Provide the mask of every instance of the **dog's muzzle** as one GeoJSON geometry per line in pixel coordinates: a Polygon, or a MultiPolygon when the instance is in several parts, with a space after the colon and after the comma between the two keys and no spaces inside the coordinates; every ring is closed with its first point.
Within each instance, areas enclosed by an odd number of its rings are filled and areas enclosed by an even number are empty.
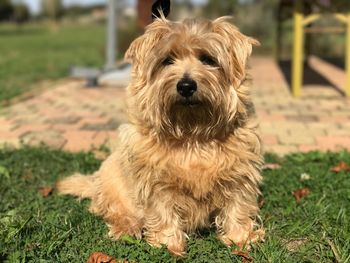
{"type": "Polygon", "coordinates": [[[197,84],[194,80],[187,76],[184,76],[177,84],[177,92],[183,97],[188,98],[192,96],[197,90],[197,84]]]}

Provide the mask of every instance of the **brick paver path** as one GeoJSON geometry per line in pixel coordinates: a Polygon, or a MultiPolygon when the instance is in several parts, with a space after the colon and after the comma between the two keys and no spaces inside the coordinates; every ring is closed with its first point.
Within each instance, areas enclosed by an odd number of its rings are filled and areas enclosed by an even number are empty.
{"type": "Polygon", "coordinates": [[[11,106],[5,109],[0,112],[0,144],[8,144],[18,146],[21,142],[32,145],[44,143],[54,147],[61,148],[72,151],[88,150],[92,148],[97,148],[103,144],[113,144],[113,140],[116,136],[116,130],[119,125],[126,121],[125,111],[125,96],[124,87],[85,88],[83,81],[71,81],[67,84],[61,85],[45,92],[31,99],[11,106]]]}
{"type": "MultiPolygon", "coordinates": [[[[282,155],[291,152],[301,151],[304,152],[315,150],[327,151],[328,150],[339,150],[343,148],[350,150],[350,98],[346,98],[339,93],[336,89],[329,85],[314,84],[304,85],[302,92],[302,98],[293,98],[290,93],[287,82],[286,82],[280,69],[272,59],[260,58],[256,58],[251,61],[252,68],[251,72],[254,81],[253,96],[256,108],[257,114],[259,118],[263,142],[266,151],[274,152],[282,155]]],[[[326,74],[330,82],[336,85],[345,85],[345,73],[341,70],[335,67],[325,63],[315,58],[311,58],[310,63],[317,72],[321,72],[326,74]]],[[[305,83],[312,82],[309,78],[317,73],[306,70],[305,83]]],[[[316,77],[313,82],[321,82],[316,77]]]]}
{"type": "MultiPolygon", "coordinates": [[[[38,144],[42,142],[51,146],[71,151],[88,150],[106,143],[111,148],[116,141],[116,128],[122,123],[126,121],[125,112],[125,92],[123,87],[84,88],[83,81],[71,81],[67,84],[60,85],[26,101],[8,107],[0,111],[0,144],[20,145],[21,140],[24,144],[38,144]]],[[[333,88],[319,84],[305,85],[302,99],[296,99],[291,96],[286,82],[279,68],[271,58],[253,58],[251,62],[251,74],[254,80],[252,91],[258,117],[259,117],[262,136],[266,151],[282,154],[298,151],[350,149],[350,100],[343,97],[333,88]]],[[[314,58],[310,62],[320,72],[325,72],[332,78],[332,82],[336,85],[340,85],[345,82],[345,74],[340,70],[314,58]]]]}

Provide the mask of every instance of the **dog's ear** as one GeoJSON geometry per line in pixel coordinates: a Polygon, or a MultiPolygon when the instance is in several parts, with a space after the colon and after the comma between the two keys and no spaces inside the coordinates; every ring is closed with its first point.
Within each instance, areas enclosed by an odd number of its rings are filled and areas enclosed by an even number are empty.
{"type": "Polygon", "coordinates": [[[140,66],[145,62],[145,57],[153,51],[156,45],[164,35],[167,32],[169,32],[169,23],[168,19],[167,21],[163,15],[161,18],[156,18],[154,22],[147,26],[144,34],[133,41],[126,52],[124,58],[135,66],[140,66]]]}
{"type": "Polygon", "coordinates": [[[140,57],[140,51],[141,53],[143,43],[145,40],[144,36],[142,35],[134,40],[130,45],[126,52],[125,51],[124,59],[131,63],[135,63],[138,57],[140,57]]]}
{"type": "Polygon", "coordinates": [[[157,19],[155,18],[160,18],[164,17],[165,18],[169,15],[170,11],[170,0],[156,0],[152,6],[152,20],[157,19]]]}
{"type": "Polygon", "coordinates": [[[232,76],[234,76],[237,82],[238,83],[244,79],[245,75],[245,70],[248,57],[252,54],[252,45],[259,45],[258,41],[241,33],[233,24],[228,21],[232,17],[221,17],[213,21],[213,30],[221,36],[224,45],[227,49],[228,55],[231,60],[229,64],[232,76]]]}

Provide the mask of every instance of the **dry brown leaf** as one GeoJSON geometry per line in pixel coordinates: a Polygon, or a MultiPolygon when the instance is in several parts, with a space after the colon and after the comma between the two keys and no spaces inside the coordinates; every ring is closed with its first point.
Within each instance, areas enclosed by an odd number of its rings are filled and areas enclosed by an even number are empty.
{"type": "Polygon", "coordinates": [[[263,165],[262,169],[265,170],[276,170],[281,168],[281,165],[277,163],[267,163],[263,165]]]}
{"type": "Polygon", "coordinates": [[[302,189],[298,189],[292,192],[292,194],[295,198],[297,202],[300,202],[301,199],[309,195],[311,191],[310,190],[309,188],[300,188],[302,189]]]}
{"type": "Polygon", "coordinates": [[[33,174],[31,170],[27,169],[23,172],[23,176],[20,178],[25,181],[29,181],[33,179],[33,174]]]}
{"type": "Polygon", "coordinates": [[[42,197],[46,198],[47,197],[52,193],[54,189],[53,188],[53,187],[48,186],[46,187],[41,187],[39,190],[40,193],[42,197]]]}
{"type": "Polygon", "coordinates": [[[288,251],[293,252],[295,251],[301,246],[307,242],[307,239],[305,238],[300,238],[298,239],[294,239],[287,241],[285,245],[288,251]]]}
{"type": "Polygon", "coordinates": [[[239,250],[236,250],[232,251],[233,254],[239,256],[243,258],[243,262],[253,262],[253,258],[248,254],[250,253],[243,251],[239,250]]]}
{"type": "Polygon", "coordinates": [[[336,166],[335,166],[330,169],[330,171],[337,173],[341,172],[342,171],[350,171],[350,167],[347,163],[343,162],[338,163],[336,166]]]}
{"type": "Polygon", "coordinates": [[[93,252],[90,256],[87,261],[87,263],[116,263],[116,260],[112,257],[101,252],[93,252]]]}

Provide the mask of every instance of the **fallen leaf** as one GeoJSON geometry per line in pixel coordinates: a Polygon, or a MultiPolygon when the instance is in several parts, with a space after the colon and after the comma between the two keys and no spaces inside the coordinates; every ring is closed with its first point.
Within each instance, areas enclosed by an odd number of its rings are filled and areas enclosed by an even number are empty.
{"type": "Polygon", "coordinates": [[[310,175],[306,173],[302,173],[300,176],[300,180],[303,181],[305,181],[310,180],[311,176],[310,175]]]}
{"type": "Polygon", "coordinates": [[[310,190],[309,188],[300,188],[302,189],[298,189],[292,192],[292,194],[295,198],[297,202],[300,202],[301,199],[309,195],[311,191],[310,190]]]}
{"type": "Polygon", "coordinates": [[[29,181],[33,179],[33,172],[29,169],[25,169],[21,178],[21,179],[25,181],[29,181]]]}
{"type": "Polygon", "coordinates": [[[137,239],[135,239],[131,236],[127,235],[123,235],[120,239],[120,240],[125,242],[129,244],[139,244],[141,241],[137,239]]]}
{"type": "Polygon", "coordinates": [[[91,254],[87,261],[87,263],[116,263],[116,260],[112,257],[101,252],[95,252],[91,254]]]}
{"type": "Polygon", "coordinates": [[[281,165],[277,163],[267,163],[263,165],[262,169],[265,170],[276,170],[281,168],[281,165]]]}
{"type": "Polygon", "coordinates": [[[53,191],[53,187],[48,186],[46,187],[41,187],[39,190],[39,191],[42,196],[43,197],[45,198],[49,196],[53,191]]]}
{"type": "Polygon", "coordinates": [[[295,251],[301,246],[307,242],[307,239],[305,238],[301,238],[297,239],[293,239],[288,241],[286,241],[285,245],[288,251],[293,252],[295,251]]]}
{"type": "Polygon", "coordinates": [[[239,256],[243,258],[243,262],[253,262],[253,258],[248,254],[248,252],[243,251],[239,250],[236,250],[232,251],[233,254],[239,256]]]}
{"type": "Polygon", "coordinates": [[[330,171],[337,173],[341,172],[342,171],[350,171],[350,167],[347,163],[343,162],[338,163],[336,166],[335,166],[330,169],[330,171]]]}

